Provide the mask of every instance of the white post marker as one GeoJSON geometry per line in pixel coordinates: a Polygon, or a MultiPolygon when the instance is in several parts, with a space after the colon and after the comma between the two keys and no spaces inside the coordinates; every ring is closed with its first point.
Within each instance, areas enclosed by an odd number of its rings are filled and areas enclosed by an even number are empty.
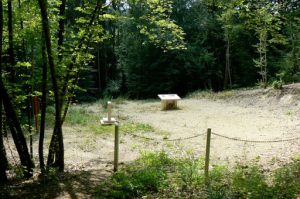
{"type": "Polygon", "coordinates": [[[112,104],[109,100],[107,103],[107,111],[108,111],[107,113],[107,117],[102,118],[101,123],[103,125],[112,125],[116,123],[116,119],[112,117],[111,118],[112,110],[112,104]]]}

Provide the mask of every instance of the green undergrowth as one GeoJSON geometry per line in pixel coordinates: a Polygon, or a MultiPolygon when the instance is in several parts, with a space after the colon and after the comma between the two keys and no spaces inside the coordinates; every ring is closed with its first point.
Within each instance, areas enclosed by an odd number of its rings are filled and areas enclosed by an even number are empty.
{"type": "Polygon", "coordinates": [[[151,125],[142,123],[138,123],[128,122],[130,123],[125,123],[121,125],[121,128],[123,132],[154,132],[155,130],[151,125]]]}
{"type": "MultiPolygon", "coordinates": [[[[101,116],[97,116],[95,113],[91,113],[87,108],[89,106],[84,106],[78,105],[80,106],[71,106],[68,111],[64,124],[72,126],[74,125],[83,126],[87,126],[90,124],[94,123],[99,122],[100,119],[98,118],[101,116]]],[[[46,121],[47,126],[52,127],[55,121],[55,108],[51,106],[49,106],[48,108],[47,106],[46,121]]]]}
{"type": "Polygon", "coordinates": [[[219,92],[214,92],[210,90],[206,91],[198,91],[191,93],[187,96],[188,98],[199,99],[205,98],[207,99],[216,100],[220,99],[226,100],[224,99],[229,99],[235,96],[236,92],[237,91],[232,90],[219,92]]]}
{"type": "Polygon", "coordinates": [[[98,116],[94,113],[90,113],[87,109],[87,107],[71,107],[68,112],[67,117],[66,115],[66,120],[65,122],[70,125],[76,125],[85,126],[90,125],[90,124],[99,122],[99,116],[98,116]]]}
{"type": "Polygon", "coordinates": [[[103,108],[107,108],[107,102],[110,101],[115,105],[124,104],[128,98],[127,96],[120,96],[116,98],[106,97],[102,98],[104,99],[99,100],[99,102],[102,106],[103,108]]]}
{"type": "Polygon", "coordinates": [[[232,169],[222,166],[213,166],[210,171],[210,177],[208,182],[205,181],[204,174],[204,163],[203,159],[188,158],[182,159],[171,158],[164,152],[157,153],[150,153],[142,154],[141,158],[130,165],[125,166],[102,184],[100,186],[97,191],[96,198],[187,198],[220,199],[236,199],[240,198],[259,199],[263,198],[272,199],[281,199],[298,198],[300,191],[300,162],[297,160],[271,172],[265,173],[260,165],[256,161],[247,165],[237,165],[232,169]]]}
{"type": "MultiPolygon", "coordinates": [[[[65,121],[65,125],[68,126],[81,126],[88,128],[88,132],[91,132],[95,134],[102,134],[114,132],[114,126],[105,126],[101,125],[100,120],[100,115],[105,115],[105,113],[101,114],[93,112],[92,112],[86,107],[88,106],[72,106],[69,110],[65,121]]],[[[121,133],[122,132],[154,132],[155,130],[152,126],[148,124],[129,122],[123,119],[119,128],[121,133]]],[[[47,126],[52,127],[54,123],[54,115],[55,111],[53,107],[48,107],[47,112],[47,116],[46,120],[47,122],[47,126]]]]}

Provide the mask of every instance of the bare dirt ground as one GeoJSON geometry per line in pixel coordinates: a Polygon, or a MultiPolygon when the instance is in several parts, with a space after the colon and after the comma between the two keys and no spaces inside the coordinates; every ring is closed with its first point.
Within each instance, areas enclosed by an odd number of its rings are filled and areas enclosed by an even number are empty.
{"type": "MultiPolygon", "coordinates": [[[[175,148],[160,146],[167,144],[169,139],[185,138],[200,134],[205,133],[207,128],[211,128],[212,132],[235,139],[250,140],[248,141],[237,141],[217,136],[213,134],[211,144],[211,156],[214,163],[218,163],[241,161],[248,161],[259,156],[265,162],[276,159],[276,162],[285,161],[299,153],[300,129],[299,106],[296,97],[292,94],[281,94],[285,91],[263,90],[255,90],[251,91],[243,91],[229,92],[217,95],[212,98],[193,97],[181,100],[178,104],[180,109],[171,111],[161,111],[159,102],[153,102],[131,101],[119,107],[119,112],[125,115],[133,121],[150,124],[152,126],[162,132],[171,132],[165,141],[154,136],[159,141],[158,148],[163,148],[172,153],[175,148]],[[272,142],[289,139],[296,138],[290,141],[272,142]]],[[[206,135],[203,136],[185,140],[173,142],[174,146],[179,147],[184,151],[192,151],[196,157],[204,155],[206,140],[206,135]]]]}
{"type": "MultiPolygon", "coordinates": [[[[250,141],[238,141],[220,137],[213,133],[211,143],[211,154],[212,164],[231,164],[235,162],[246,162],[260,156],[260,162],[267,167],[275,167],[287,162],[294,157],[299,156],[300,148],[300,84],[286,85],[282,90],[266,89],[257,89],[230,91],[216,94],[206,93],[196,93],[178,102],[179,110],[162,111],[159,99],[143,101],[128,101],[115,105],[112,115],[120,120],[120,164],[127,164],[138,158],[141,151],[153,151],[164,150],[172,156],[180,157],[189,154],[196,158],[204,156],[206,139],[205,131],[210,127],[213,132],[231,138],[250,141]],[[154,130],[148,131],[134,131],[122,128],[129,123],[135,123],[152,126],[154,130]],[[286,139],[296,138],[290,141],[276,142],[264,142],[286,140],[286,139]],[[263,143],[250,142],[252,141],[263,141],[263,143]],[[190,139],[183,138],[198,136],[190,139]]],[[[38,198],[91,198],[94,194],[97,186],[112,174],[113,147],[114,143],[113,126],[107,132],[97,135],[93,134],[87,126],[65,125],[64,129],[66,173],[58,177],[58,183],[44,183],[35,179],[18,184],[14,183],[9,189],[14,191],[10,198],[32,198],[33,194],[38,198]],[[32,192],[32,187],[41,187],[32,192]]],[[[101,117],[105,116],[105,110],[100,103],[85,105],[84,109],[90,114],[101,117]]],[[[33,145],[37,147],[37,136],[33,145]]],[[[94,128],[101,128],[98,122],[94,128]]],[[[12,153],[8,152],[8,156],[12,157],[12,153]]],[[[48,131],[48,140],[51,135],[48,131]]],[[[37,152],[35,158],[37,163],[37,152]]]]}

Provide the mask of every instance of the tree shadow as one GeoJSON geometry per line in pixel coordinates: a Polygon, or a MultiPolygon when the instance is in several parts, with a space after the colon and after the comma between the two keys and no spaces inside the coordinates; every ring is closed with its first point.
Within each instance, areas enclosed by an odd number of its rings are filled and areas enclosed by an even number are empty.
{"type": "MultiPolygon", "coordinates": [[[[99,169],[87,170],[64,172],[65,173],[50,174],[44,177],[40,176],[34,179],[29,180],[21,182],[12,181],[5,185],[0,186],[0,199],[18,198],[27,199],[55,198],[70,198],[72,199],[91,198],[95,195],[97,186],[102,182],[109,176],[111,175],[111,172],[104,168],[105,169],[99,169]]],[[[100,164],[104,162],[100,162],[100,164]]]]}

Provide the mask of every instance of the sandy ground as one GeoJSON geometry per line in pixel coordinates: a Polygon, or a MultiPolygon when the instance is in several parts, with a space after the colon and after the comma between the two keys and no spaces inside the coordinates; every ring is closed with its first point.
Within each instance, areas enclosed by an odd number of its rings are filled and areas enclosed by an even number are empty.
{"type": "MultiPolygon", "coordinates": [[[[231,164],[235,162],[246,162],[260,156],[261,163],[268,167],[275,167],[289,161],[291,157],[299,157],[300,147],[300,106],[298,102],[300,90],[300,84],[286,86],[283,90],[277,91],[271,89],[265,90],[261,89],[229,92],[208,97],[202,97],[198,95],[183,99],[178,102],[178,110],[162,111],[159,99],[149,101],[126,101],[114,107],[113,116],[120,119],[120,165],[129,163],[138,158],[141,151],[155,151],[164,150],[172,156],[181,157],[191,153],[195,157],[203,157],[205,153],[206,135],[207,128],[211,128],[213,132],[230,138],[248,140],[248,141],[238,141],[220,137],[212,133],[211,148],[211,164],[231,164]],[[154,132],[124,132],[122,126],[130,122],[148,124],[155,128],[154,132]],[[250,141],[268,141],[291,139],[289,138],[297,138],[290,141],[258,143],[250,141]],[[177,139],[198,136],[184,141],[177,139]],[[147,139],[133,136],[133,134],[149,138],[147,139]],[[178,141],[169,141],[175,139],[178,141]]],[[[65,125],[64,130],[66,171],[79,172],[79,178],[88,178],[91,187],[87,188],[85,182],[81,180],[71,186],[76,190],[77,197],[89,198],[93,193],[92,188],[96,186],[112,173],[113,167],[114,140],[113,131],[96,137],[90,133],[87,127],[65,125]],[[82,177],[87,175],[87,171],[89,177],[82,177]]],[[[104,116],[104,110],[100,103],[95,103],[86,107],[90,113],[104,116]]],[[[58,193],[51,198],[73,198],[74,193],[66,190],[58,193]]],[[[33,145],[37,147],[37,136],[33,145]]],[[[37,153],[34,154],[37,160],[37,153]]],[[[11,156],[10,151],[7,156],[11,156]]]]}
{"type": "MultiPolygon", "coordinates": [[[[208,99],[183,99],[178,104],[180,110],[164,111],[160,110],[160,102],[140,102],[142,101],[129,102],[119,107],[118,111],[125,115],[133,121],[149,124],[160,131],[165,132],[170,132],[168,139],[186,138],[205,133],[207,128],[211,128],[212,132],[233,138],[243,139],[251,141],[270,141],[294,138],[300,137],[300,121],[295,109],[299,107],[290,107],[290,110],[285,107],[263,106],[259,107],[225,101],[212,101],[208,99]]],[[[265,143],[258,143],[232,140],[219,137],[213,134],[211,144],[211,156],[215,163],[218,163],[226,161],[249,160],[259,156],[264,160],[275,158],[285,159],[291,157],[299,152],[299,139],[287,142],[265,143]]],[[[202,136],[191,139],[173,142],[176,146],[180,146],[184,150],[193,151],[196,156],[204,156],[206,140],[206,133],[202,136]]],[[[154,136],[159,141],[158,145],[163,145],[169,142],[154,136]]],[[[170,153],[173,150],[171,146],[170,153]]]]}

